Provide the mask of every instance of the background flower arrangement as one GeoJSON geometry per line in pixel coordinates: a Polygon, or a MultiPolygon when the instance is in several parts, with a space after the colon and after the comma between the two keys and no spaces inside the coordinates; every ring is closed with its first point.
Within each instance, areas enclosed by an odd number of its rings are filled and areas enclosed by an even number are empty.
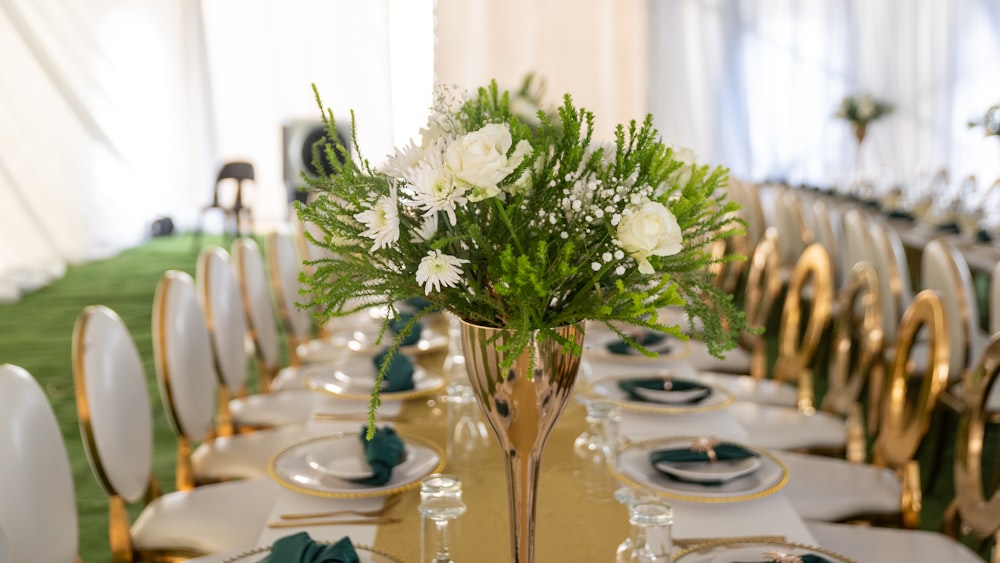
{"type": "MultiPolygon", "coordinates": [[[[729,297],[711,283],[709,244],[743,230],[734,203],[724,200],[727,170],[696,165],[689,153],[680,154],[661,142],[650,118],[618,127],[614,141],[602,144],[592,139],[593,114],[574,105],[568,94],[554,116],[539,110],[531,121],[512,111],[510,92],[501,92],[494,83],[465,99],[446,89],[438,90],[419,144],[411,141],[376,168],[362,158],[336,158],[348,154],[344,147],[330,143],[316,147],[315,156],[329,162],[333,173],[310,182],[318,197],[297,209],[301,220],[315,224],[324,234],[312,241],[330,250],[336,258],[317,261],[305,280],[322,316],[346,316],[373,305],[385,305],[393,313],[396,303],[420,294],[439,310],[449,311],[470,323],[506,329],[505,354],[514,356],[528,345],[532,330],[572,348],[552,329],[586,320],[603,322],[636,347],[641,348],[623,328],[634,327],[680,334],[678,327],[662,324],[661,308],[682,305],[690,316],[703,319],[705,339],[716,354],[730,347],[746,322],[729,297]]],[[[419,314],[397,335],[390,349],[392,353],[419,319],[419,314]]],[[[334,131],[334,117],[315,93],[328,130],[334,131]]],[[[378,384],[372,398],[372,412],[379,405],[378,384]]]]}
{"type": "Polygon", "coordinates": [[[842,99],[840,106],[835,116],[862,127],[873,121],[877,120],[892,113],[893,107],[890,103],[876,98],[866,93],[848,96],[842,99]]]}
{"type": "Polygon", "coordinates": [[[985,136],[1000,136],[1000,104],[995,104],[986,110],[983,116],[979,118],[968,121],[969,128],[982,128],[985,136]]]}

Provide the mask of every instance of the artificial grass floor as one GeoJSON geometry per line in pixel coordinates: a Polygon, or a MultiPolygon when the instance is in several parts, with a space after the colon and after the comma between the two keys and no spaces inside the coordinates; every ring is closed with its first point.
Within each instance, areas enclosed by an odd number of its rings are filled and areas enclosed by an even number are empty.
{"type": "MultiPolygon", "coordinates": [[[[0,363],[11,363],[27,369],[44,387],[59,420],[73,468],[79,519],[80,555],[85,563],[111,562],[108,544],[106,496],[91,473],[80,438],[73,385],[71,362],[71,335],[76,318],[87,305],[102,304],[116,311],[129,327],[145,366],[154,418],[154,472],[165,493],[174,490],[175,439],[163,413],[156,384],[151,339],[151,311],[155,288],[165,270],[178,269],[194,275],[197,253],[188,234],[150,240],[141,246],[125,251],[111,259],[70,267],[65,277],[14,304],[0,305],[0,363]]],[[[942,473],[930,494],[925,495],[922,528],[936,530],[940,525],[942,514],[952,495],[951,442],[941,452],[942,473]]],[[[203,246],[214,244],[228,247],[228,241],[218,237],[205,236],[201,242],[203,246]]],[[[929,467],[931,452],[921,454],[921,466],[929,467]]],[[[12,463],[16,460],[1,460],[0,464],[12,463]]],[[[133,507],[133,517],[141,508],[133,507]]]]}

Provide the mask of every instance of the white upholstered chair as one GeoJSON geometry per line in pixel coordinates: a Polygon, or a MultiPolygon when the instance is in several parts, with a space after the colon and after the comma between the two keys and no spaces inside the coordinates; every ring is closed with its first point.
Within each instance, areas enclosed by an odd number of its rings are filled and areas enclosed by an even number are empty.
{"type": "Polygon", "coordinates": [[[990,280],[989,299],[988,297],[989,317],[988,324],[990,333],[993,334],[1000,332],[1000,261],[994,267],[991,273],[990,280]]]}
{"type": "Polygon", "coordinates": [[[212,246],[202,250],[197,263],[196,284],[208,327],[220,385],[219,428],[220,435],[230,435],[233,428],[258,428],[303,423],[322,401],[328,400],[323,395],[304,389],[291,389],[262,394],[248,394],[248,334],[246,316],[236,274],[232,266],[229,254],[224,249],[212,246]]]}
{"type": "Polygon", "coordinates": [[[844,213],[841,218],[841,229],[840,262],[839,267],[842,272],[849,272],[856,263],[869,259],[869,253],[873,243],[868,224],[866,214],[859,209],[851,208],[844,213]]]}
{"type": "Polygon", "coordinates": [[[792,189],[778,187],[773,195],[774,217],[774,225],[778,230],[780,236],[779,241],[779,247],[783,268],[790,270],[794,268],[801,254],[807,246],[814,241],[813,233],[807,228],[804,217],[802,202],[792,189]]]}
{"type": "Polygon", "coordinates": [[[112,558],[115,563],[162,559],[168,557],[189,557],[238,549],[254,545],[280,489],[269,477],[216,484],[161,495],[152,469],[153,431],[152,409],[144,369],[137,349],[126,326],[115,312],[105,306],[90,306],[81,313],[74,328],[72,343],[73,372],[79,421],[84,443],[93,473],[109,498],[109,529],[112,558]],[[143,510],[131,525],[127,507],[145,500],[143,510]]]}
{"type": "Polygon", "coordinates": [[[913,297],[909,266],[902,241],[897,232],[880,221],[872,220],[869,225],[872,244],[869,248],[866,259],[874,265],[878,276],[882,306],[883,334],[884,343],[888,346],[895,342],[896,329],[904,311],[913,297]]]}
{"type": "Polygon", "coordinates": [[[21,367],[5,364],[0,366],[0,459],[5,460],[0,478],[0,561],[23,563],[71,563],[78,560],[78,526],[72,470],[58,422],[43,390],[31,375],[21,367]]]}
{"type": "Polygon", "coordinates": [[[188,490],[200,484],[266,476],[267,461],[282,449],[301,439],[304,431],[302,425],[286,425],[251,433],[215,437],[216,393],[218,383],[208,331],[193,279],[186,273],[172,270],[165,273],[158,284],[153,306],[152,325],[154,360],[161,397],[166,415],[178,438],[176,478],[176,490],[188,490]]]}
{"type": "Polygon", "coordinates": [[[873,448],[872,464],[853,463],[845,460],[787,452],[776,453],[786,464],[792,477],[784,491],[798,513],[806,520],[839,521],[861,517],[887,520],[915,529],[919,523],[920,499],[920,471],[914,456],[930,425],[932,414],[947,383],[949,344],[946,333],[944,307],[935,291],[926,290],[917,295],[905,313],[899,327],[898,350],[889,373],[885,396],[881,411],[881,423],[873,448]],[[907,365],[913,353],[919,353],[914,345],[921,327],[927,330],[926,350],[931,355],[924,363],[930,367],[919,380],[911,377],[907,365]],[[908,393],[916,383],[920,385],[918,393],[908,393]]]}

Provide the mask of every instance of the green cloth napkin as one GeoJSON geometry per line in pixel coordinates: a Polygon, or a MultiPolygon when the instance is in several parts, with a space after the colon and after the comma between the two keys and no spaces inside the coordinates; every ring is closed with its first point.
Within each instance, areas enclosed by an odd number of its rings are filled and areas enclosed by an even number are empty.
{"type": "Polygon", "coordinates": [[[391,427],[386,426],[381,428],[376,428],[375,433],[371,440],[366,440],[367,428],[363,426],[359,437],[365,450],[365,457],[373,471],[372,477],[355,480],[354,482],[370,485],[380,486],[386,484],[390,479],[394,468],[405,460],[405,444],[391,427]]]}
{"type": "MultiPolygon", "coordinates": [[[[399,334],[415,315],[411,313],[399,312],[394,318],[389,319],[389,329],[395,334],[399,334]]],[[[416,344],[420,340],[422,327],[419,322],[413,326],[409,334],[401,340],[401,346],[408,346],[416,344]]]]}
{"type": "MultiPolygon", "coordinates": [[[[668,334],[652,331],[646,331],[642,336],[632,338],[638,343],[647,348],[654,346],[663,342],[668,338],[668,334]]],[[[608,351],[614,354],[634,354],[639,353],[632,346],[620,338],[607,344],[608,351]]],[[[669,348],[660,348],[659,353],[669,353],[669,348]]]]}
{"type": "Polygon", "coordinates": [[[272,546],[269,554],[258,563],[360,563],[360,559],[350,539],[346,536],[333,544],[321,544],[312,539],[306,531],[279,538],[272,546]]]}
{"type": "MultiPolygon", "coordinates": [[[[638,401],[646,401],[648,400],[635,391],[638,388],[660,391],[665,391],[664,378],[660,377],[648,377],[646,378],[638,378],[622,379],[617,382],[618,387],[629,395],[629,398],[638,401]]],[[[710,388],[694,381],[684,380],[670,379],[670,391],[683,391],[706,390],[704,395],[696,396],[689,400],[680,403],[693,404],[701,401],[710,395],[710,388]]]]}
{"type": "MultiPolygon", "coordinates": [[[[687,481],[675,475],[660,470],[655,464],[660,463],[710,462],[708,453],[695,451],[689,448],[672,448],[653,451],[649,455],[650,464],[660,473],[674,480],[687,481]]],[[[739,460],[759,456],[756,452],[734,444],[726,443],[720,443],[713,447],[716,455],[716,461],[739,460]]],[[[724,481],[700,481],[696,484],[705,485],[721,485],[724,481]]]]}
{"type": "Polygon", "coordinates": [[[417,296],[405,300],[405,305],[417,312],[421,312],[427,309],[431,309],[435,306],[432,302],[421,296],[417,296]]]}
{"type": "MultiPolygon", "coordinates": [[[[386,373],[382,388],[382,392],[395,392],[412,390],[415,386],[413,381],[414,367],[413,361],[405,355],[397,352],[389,361],[389,366],[386,373]]],[[[388,353],[388,349],[381,351],[374,356],[373,360],[376,371],[380,371],[386,360],[388,353]]]]}
{"type": "MultiPolygon", "coordinates": [[[[830,563],[828,559],[814,554],[806,554],[797,556],[802,560],[803,563],[830,563]]],[[[737,562],[735,561],[731,563],[770,563],[774,560],[763,560],[759,562],[737,562]]]]}

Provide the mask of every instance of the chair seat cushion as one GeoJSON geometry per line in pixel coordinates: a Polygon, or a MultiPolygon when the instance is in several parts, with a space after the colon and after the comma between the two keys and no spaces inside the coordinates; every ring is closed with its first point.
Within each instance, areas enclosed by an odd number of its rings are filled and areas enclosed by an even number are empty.
{"type": "Polygon", "coordinates": [[[748,402],[735,402],[729,409],[740,424],[747,432],[749,444],[765,448],[785,450],[818,449],[836,449],[845,447],[847,434],[846,423],[840,417],[819,411],[809,415],[803,413],[794,408],[759,404],[748,402]]]}
{"type": "Polygon", "coordinates": [[[795,407],[798,399],[798,389],[794,385],[769,379],[757,379],[747,375],[736,375],[728,373],[709,372],[698,373],[698,379],[704,382],[724,388],[732,394],[735,401],[740,401],[787,407],[795,407]]]}
{"type": "Polygon", "coordinates": [[[211,442],[200,445],[192,454],[192,461],[196,478],[202,481],[217,481],[266,477],[268,460],[284,449],[306,438],[304,425],[286,425],[228,437],[220,437],[211,442]]]}
{"type": "Polygon", "coordinates": [[[257,394],[231,400],[229,404],[234,423],[239,426],[262,427],[304,423],[322,402],[331,400],[321,393],[303,389],[291,389],[263,394],[257,394]]]}
{"type": "Polygon", "coordinates": [[[306,389],[304,380],[304,376],[308,368],[307,364],[298,366],[289,366],[282,369],[277,373],[271,384],[271,388],[272,392],[298,389],[306,389]]]}
{"type": "Polygon", "coordinates": [[[280,488],[270,477],[198,487],[191,491],[170,493],[157,498],[147,506],[133,524],[131,531],[135,548],[142,551],[184,548],[207,554],[242,549],[255,545],[260,532],[264,527],[280,488]]]}
{"type": "Polygon", "coordinates": [[[790,479],[783,492],[793,505],[797,513],[805,520],[837,521],[864,514],[895,514],[900,512],[902,485],[891,470],[867,464],[852,463],[841,459],[788,452],[775,452],[775,454],[788,468],[790,479]]]}
{"type": "Polygon", "coordinates": [[[957,563],[969,562],[982,563],[984,560],[967,547],[940,533],[920,530],[906,530],[855,526],[843,524],[807,522],[807,527],[816,539],[817,545],[858,561],[904,561],[910,563],[938,563],[942,562],[957,563]]]}

